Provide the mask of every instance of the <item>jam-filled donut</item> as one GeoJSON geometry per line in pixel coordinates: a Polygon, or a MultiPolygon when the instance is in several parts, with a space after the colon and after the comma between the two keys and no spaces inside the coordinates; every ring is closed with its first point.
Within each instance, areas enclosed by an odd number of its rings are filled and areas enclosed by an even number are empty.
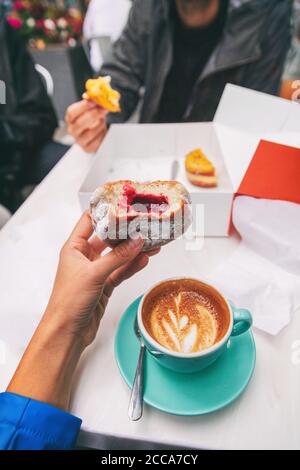
{"type": "Polygon", "coordinates": [[[90,201],[90,211],[96,234],[104,240],[112,247],[130,237],[141,236],[144,240],[143,251],[148,251],[155,247],[164,245],[181,236],[187,229],[191,223],[191,211],[189,194],[181,183],[174,181],[156,181],[149,183],[140,183],[128,180],[122,180],[104,184],[96,190],[90,201]]]}

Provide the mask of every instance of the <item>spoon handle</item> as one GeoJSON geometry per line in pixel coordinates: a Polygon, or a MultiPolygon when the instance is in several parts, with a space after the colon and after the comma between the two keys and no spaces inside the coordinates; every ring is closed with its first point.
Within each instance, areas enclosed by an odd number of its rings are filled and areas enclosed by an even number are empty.
{"type": "Polygon", "coordinates": [[[129,404],[128,415],[131,421],[135,421],[139,420],[142,416],[143,410],[143,368],[144,360],[145,348],[144,344],[141,344],[139,356],[133,385],[129,404]]]}

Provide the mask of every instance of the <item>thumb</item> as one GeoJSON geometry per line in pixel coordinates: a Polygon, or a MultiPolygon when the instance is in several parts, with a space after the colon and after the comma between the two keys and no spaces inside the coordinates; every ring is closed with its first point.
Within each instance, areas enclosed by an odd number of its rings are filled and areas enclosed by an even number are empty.
{"type": "Polygon", "coordinates": [[[99,270],[104,277],[107,277],[113,272],[127,263],[133,260],[140,252],[144,244],[144,240],[140,237],[136,238],[131,238],[125,241],[118,245],[111,251],[106,255],[98,259],[97,263],[99,264],[99,270]]]}

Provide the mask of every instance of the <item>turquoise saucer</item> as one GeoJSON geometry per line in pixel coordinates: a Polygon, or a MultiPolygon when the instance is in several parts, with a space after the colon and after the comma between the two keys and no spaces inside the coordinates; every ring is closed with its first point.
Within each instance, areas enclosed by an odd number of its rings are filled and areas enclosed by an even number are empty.
{"type": "MultiPolygon", "coordinates": [[[[255,367],[256,357],[255,343],[251,331],[237,337],[231,338],[228,349],[212,366],[198,373],[188,374],[177,373],[160,366],[148,352],[145,356],[144,385],[144,400],[147,404],[165,412],[178,415],[193,416],[207,414],[221,409],[228,405],[238,398],[247,386],[252,376],[255,367]]],[[[141,296],[126,309],[119,323],[115,340],[115,355],[121,374],[128,386],[132,388],[139,352],[139,342],[134,333],[134,321],[141,296]]]]}

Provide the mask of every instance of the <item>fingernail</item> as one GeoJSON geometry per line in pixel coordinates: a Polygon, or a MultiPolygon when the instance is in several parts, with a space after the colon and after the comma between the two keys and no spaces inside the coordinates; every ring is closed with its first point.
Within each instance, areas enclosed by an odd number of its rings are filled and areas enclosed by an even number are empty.
{"type": "Polygon", "coordinates": [[[135,248],[137,248],[143,246],[144,242],[143,238],[139,237],[134,237],[136,238],[131,238],[129,239],[129,243],[130,247],[135,248]]]}

